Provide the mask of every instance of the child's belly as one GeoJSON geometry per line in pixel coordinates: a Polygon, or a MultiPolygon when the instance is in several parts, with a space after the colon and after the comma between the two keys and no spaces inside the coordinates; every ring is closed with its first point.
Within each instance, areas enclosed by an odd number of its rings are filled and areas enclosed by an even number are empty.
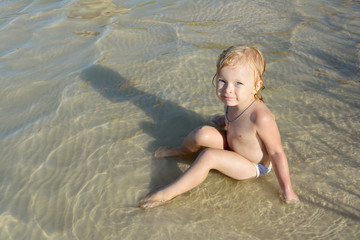
{"type": "Polygon", "coordinates": [[[265,147],[255,136],[247,136],[233,137],[228,135],[227,138],[229,149],[239,154],[244,157],[248,160],[255,163],[261,163],[266,162],[268,157],[267,154],[265,147]]]}

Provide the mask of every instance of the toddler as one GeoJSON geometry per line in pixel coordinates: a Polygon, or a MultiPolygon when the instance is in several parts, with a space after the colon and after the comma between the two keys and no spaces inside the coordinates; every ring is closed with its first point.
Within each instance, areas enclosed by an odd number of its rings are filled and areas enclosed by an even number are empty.
{"type": "Polygon", "coordinates": [[[154,154],[156,158],[191,154],[203,149],[191,166],[175,181],[151,194],[140,201],[140,207],[147,209],[168,203],[177,196],[197,186],[204,181],[211,169],[215,169],[236,180],[244,180],[259,177],[268,173],[273,169],[280,185],[281,195],[287,203],[300,201],[292,188],[290,179],[287,159],[283,149],[278,128],[273,115],[264,103],[261,94],[263,82],[262,78],[266,65],[262,53],[256,48],[238,45],[233,46],[222,52],[217,62],[217,71],[213,78],[213,82],[216,87],[216,95],[224,104],[224,115],[213,116],[212,121],[220,127],[202,126],[192,131],[184,140],[181,146],[175,148],[171,147],[159,147],[154,154]]]}

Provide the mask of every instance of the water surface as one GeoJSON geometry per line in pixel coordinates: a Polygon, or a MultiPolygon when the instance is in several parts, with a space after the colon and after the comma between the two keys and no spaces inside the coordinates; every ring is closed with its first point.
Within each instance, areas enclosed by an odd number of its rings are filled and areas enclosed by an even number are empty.
{"type": "Polygon", "coordinates": [[[189,1],[51,0],[0,1],[0,239],[327,239],[359,239],[360,205],[359,177],[360,133],[360,80],[359,76],[360,54],[360,3],[356,1],[308,1],[189,1]],[[264,53],[268,65],[264,77],[266,88],[263,93],[265,101],[276,116],[289,162],[292,182],[302,201],[300,206],[286,206],[278,197],[279,186],[273,173],[260,179],[247,181],[235,181],[213,171],[202,185],[178,198],[170,205],[147,211],[138,208],[138,201],[149,192],[174,180],[186,169],[195,156],[184,158],[154,159],[153,152],[160,145],[178,145],[190,130],[202,124],[211,124],[208,117],[222,112],[222,105],[216,97],[211,82],[217,57],[223,49],[235,44],[245,44],[257,47],[264,53]]]}

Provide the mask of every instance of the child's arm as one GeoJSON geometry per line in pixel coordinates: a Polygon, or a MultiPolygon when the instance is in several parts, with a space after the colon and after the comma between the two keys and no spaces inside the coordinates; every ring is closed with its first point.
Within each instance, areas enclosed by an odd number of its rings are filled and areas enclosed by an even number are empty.
{"type": "Polygon", "coordinates": [[[281,142],[280,134],[274,117],[272,115],[265,113],[260,113],[256,120],[256,124],[259,136],[265,145],[271,161],[273,165],[275,173],[279,183],[281,190],[281,192],[287,203],[294,202],[298,202],[299,198],[293,190],[292,187],[289,174],[288,162],[284,151],[281,142]]]}
{"type": "Polygon", "coordinates": [[[211,121],[217,125],[222,128],[224,128],[226,124],[225,121],[225,115],[216,115],[211,117],[211,121]]]}
{"type": "Polygon", "coordinates": [[[277,152],[271,155],[270,154],[271,160],[273,164],[275,173],[277,177],[279,184],[281,188],[281,193],[286,203],[297,202],[299,201],[299,199],[295,192],[293,190],[291,184],[289,173],[288,164],[286,156],[284,152],[283,151],[281,152],[277,152]]]}

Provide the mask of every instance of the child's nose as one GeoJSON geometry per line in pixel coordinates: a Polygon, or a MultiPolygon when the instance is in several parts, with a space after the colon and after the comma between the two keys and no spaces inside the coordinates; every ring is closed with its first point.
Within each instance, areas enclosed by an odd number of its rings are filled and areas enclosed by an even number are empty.
{"type": "Polygon", "coordinates": [[[232,84],[226,84],[224,87],[225,92],[228,93],[232,93],[233,89],[234,88],[230,85],[232,84]]]}

